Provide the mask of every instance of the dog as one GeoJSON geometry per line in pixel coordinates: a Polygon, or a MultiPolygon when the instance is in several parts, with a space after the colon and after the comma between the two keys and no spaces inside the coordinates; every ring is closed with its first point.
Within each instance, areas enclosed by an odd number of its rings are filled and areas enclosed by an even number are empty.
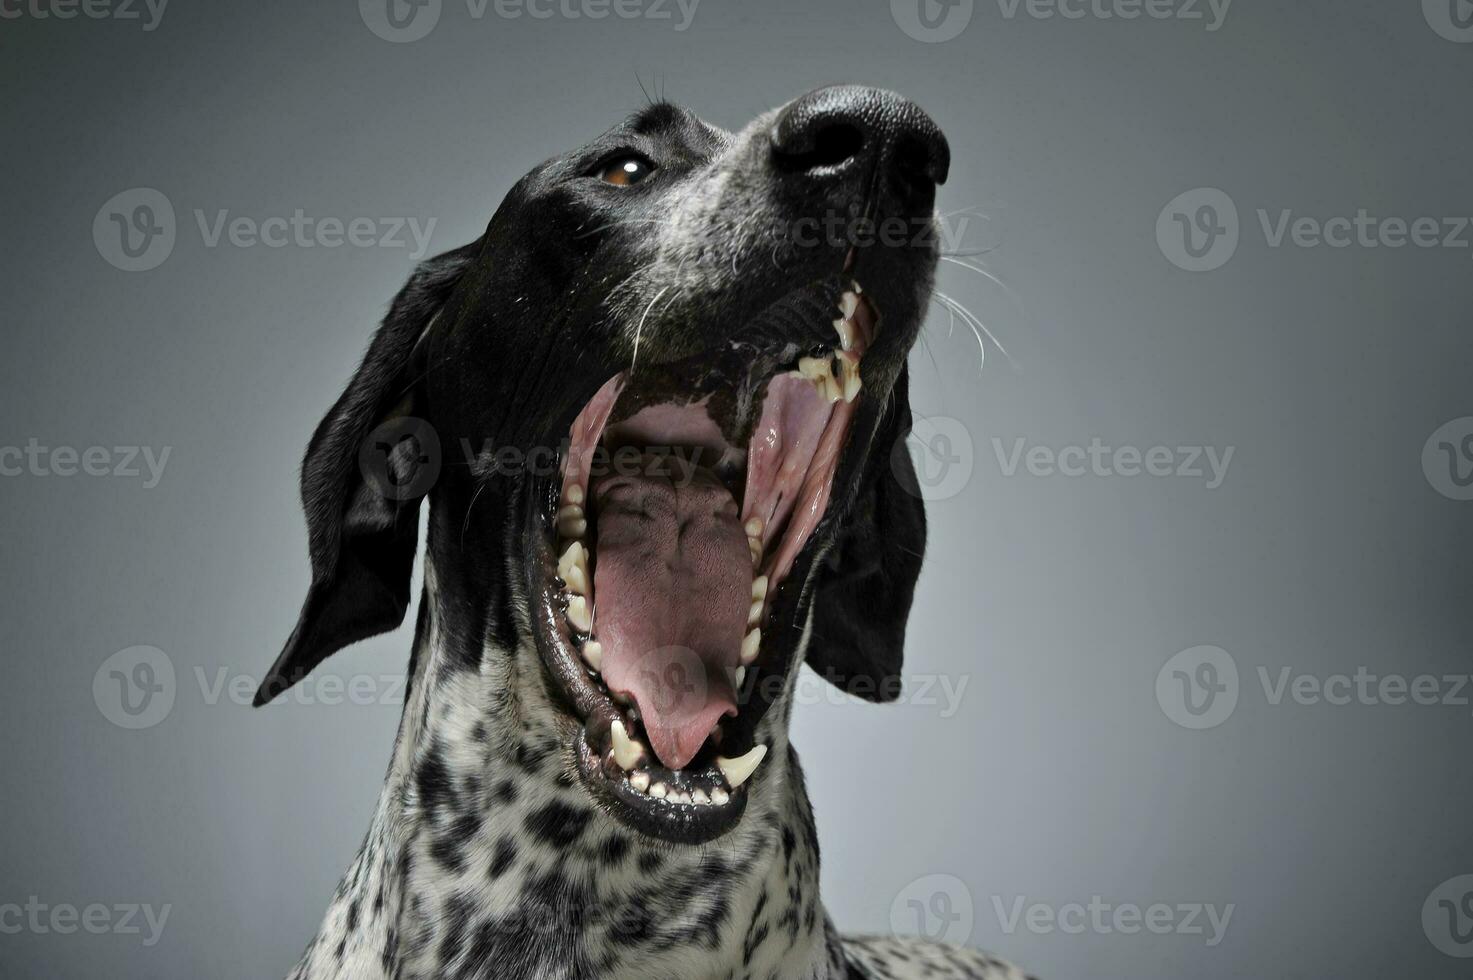
{"type": "Polygon", "coordinates": [[[915,103],[874,87],[834,86],[813,91],[729,134],[666,102],[653,102],[581,149],[544,162],[516,183],[479,239],[421,263],[396,297],[353,378],[311,437],[301,475],[313,576],[298,623],[255,698],[263,705],[346,645],[399,626],[408,611],[422,504],[428,501],[424,570],[405,706],[385,786],[365,840],[292,978],[786,978],[1023,977],[1015,968],[981,953],[918,939],[841,937],[819,903],[819,851],[798,757],[786,738],[799,665],[872,702],[897,697],[904,632],[925,543],[925,515],[903,440],[910,427],[906,358],[920,331],[940,251],[934,233],[934,193],[949,171],[949,144],[915,103]]]}

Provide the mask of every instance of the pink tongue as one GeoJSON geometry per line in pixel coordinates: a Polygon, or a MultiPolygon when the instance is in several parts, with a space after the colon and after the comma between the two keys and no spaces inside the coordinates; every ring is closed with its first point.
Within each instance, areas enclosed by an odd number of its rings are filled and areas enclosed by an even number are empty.
{"type": "Polygon", "coordinates": [[[727,673],[738,665],[751,598],[752,573],[749,550],[734,498],[708,470],[671,466],[670,475],[648,472],[660,467],[647,466],[637,475],[613,475],[596,480],[590,490],[597,510],[597,543],[594,552],[595,636],[603,647],[602,674],[611,691],[631,695],[639,706],[652,749],[666,768],[681,769],[691,762],[721,715],[736,715],[735,694],[727,673]]]}

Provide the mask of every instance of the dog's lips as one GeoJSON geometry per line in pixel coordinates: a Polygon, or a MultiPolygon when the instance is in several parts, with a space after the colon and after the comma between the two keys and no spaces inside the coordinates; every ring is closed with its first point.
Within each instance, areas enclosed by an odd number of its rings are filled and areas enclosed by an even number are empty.
{"type": "Polygon", "coordinates": [[[878,316],[857,285],[838,293],[828,347],[788,345],[753,356],[750,337],[710,357],[716,368],[696,358],[667,370],[624,372],[605,382],[572,423],[554,518],[556,577],[549,572],[539,616],[552,642],[555,669],[584,719],[579,770],[604,793],[656,820],[686,825],[685,837],[714,837],[739,817],[746,786],[767,748],[725,738],[721,722],[760,702],[752,682],[767,667],[781,677],[780,664],[764,664],[761,630],[789,571],[823,517],[861,390],[860,361],[876,331],[878,316]],[[742,375],[732,377],[733,351],[742,375]]]}

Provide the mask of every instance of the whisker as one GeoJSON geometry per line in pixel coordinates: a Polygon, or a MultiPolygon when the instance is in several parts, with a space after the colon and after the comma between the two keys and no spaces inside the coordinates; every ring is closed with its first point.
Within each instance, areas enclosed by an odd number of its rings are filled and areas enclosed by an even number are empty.
{"type": "Polygon", "coordinates": [[[633,347],[630,370],[630,376],[632,377],[636,367],[643,324],[656,303],[671,287],[667,285],[657,292],[646,308],[637,326],[633,347]]]}

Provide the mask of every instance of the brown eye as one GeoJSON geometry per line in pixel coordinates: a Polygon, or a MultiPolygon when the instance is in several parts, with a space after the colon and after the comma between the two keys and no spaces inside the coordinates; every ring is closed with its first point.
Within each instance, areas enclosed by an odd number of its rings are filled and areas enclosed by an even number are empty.
{"type": "Polygon", "coordinates": [[[599,178],[605,182],[620,186],[629,186],[637,183],[653,172],[654,166],[646,158],[635,156],[627,156],[612,160],[605,164],[599,173],[599,178]]]}

